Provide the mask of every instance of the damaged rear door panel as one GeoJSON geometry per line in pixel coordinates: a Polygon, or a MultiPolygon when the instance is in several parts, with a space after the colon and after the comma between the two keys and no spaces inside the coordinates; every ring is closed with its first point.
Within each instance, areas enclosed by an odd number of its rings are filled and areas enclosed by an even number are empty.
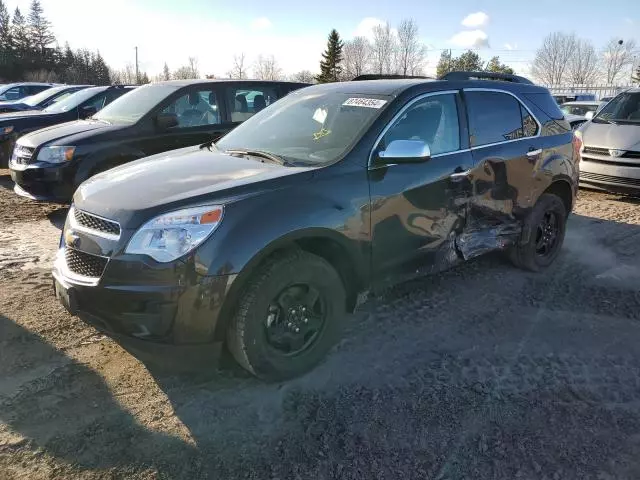
{"type": "Polygon", "coordinates": [[[517,97],[506,91],[486,89],[464,89],[464,95],[469,121],[470,142],[474,166],[469,175],[472,193],[468,208],[467,220],[463,232],[456,241],[457,246],[464,258],[469,259],[492,250],[507,248],[518,239],[523,221],[536,200],[534,184],[537,172],[546,154],[539,136],[541,127],[536,119],[517,97]]]}

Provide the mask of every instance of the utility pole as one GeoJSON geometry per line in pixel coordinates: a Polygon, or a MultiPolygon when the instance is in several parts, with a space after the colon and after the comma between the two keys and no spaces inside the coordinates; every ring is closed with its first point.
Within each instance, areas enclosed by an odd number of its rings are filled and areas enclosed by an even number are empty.
{"type": "Polygon", "coordinates": [[[140,84],[139,83],[139,78],[138,59],[138,48],[139,47],[135,46],[135,60],[136,78],[136,85],[140,84]]]}

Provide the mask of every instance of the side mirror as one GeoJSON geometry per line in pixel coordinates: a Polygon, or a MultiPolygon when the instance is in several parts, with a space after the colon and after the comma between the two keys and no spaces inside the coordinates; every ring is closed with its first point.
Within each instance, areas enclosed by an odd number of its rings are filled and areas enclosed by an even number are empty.
{"type": "Polygon", "coordinates": [[[177,114],[171,113],[159,113],[155,119],[155,123],[158,130],[164,131],[179,125],[177,114]]]}
{"type": "Polygon", "coordinates": [[[85,119],[90,117],[97,113],[97,109],[93,106],[85,106],[80,109],[79,115],[81,119],[85,119]]]}
{"type": "Polygon", "coordinates": [[[587,121],[592,120],[594,116],[594,112],[592,111],[588,111],[587,113],[586,111],[585,117],[587,121]]]}
{"type": "Polygon", "coordinates": [[[430,159],[431,155],[430,149],[427,143],[420,140],[394,140],[387,146],[386,150],[379,152],[378,156],[383,163],[418,163],[426,161],[430,159]]]}

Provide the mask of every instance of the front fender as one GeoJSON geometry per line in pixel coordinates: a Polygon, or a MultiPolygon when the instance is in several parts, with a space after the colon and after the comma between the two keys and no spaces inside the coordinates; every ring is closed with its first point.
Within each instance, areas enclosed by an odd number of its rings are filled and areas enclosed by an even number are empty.
{"type": "Polygon", "coordinates": [[[315,238],[337,243],[353,261],[353,265],[359,275],[364,275],[368,262],[369,227],[368,218],[354,203],[320,194],[304,194],[302,186],[294,189],[283,189],[243,199],[225,206],[224,218],[219,228],[196,255],[195,262],[200,274],[207,275],[238,274],[254,267],[270,254],[281,248],[294,245],[298,240],[315,238]]]}
{"type": "Polygon", "coordinates": [[[85,156],[80,157],[78,160],[79,165],[76,172],[74,183],[77,186],[94,175],[102,171],[107,167],[112,168],[144,157],[146,155],[141,151],[130,147],[122,146],[115,146],[101,149],[99,148],[85,156]]]}

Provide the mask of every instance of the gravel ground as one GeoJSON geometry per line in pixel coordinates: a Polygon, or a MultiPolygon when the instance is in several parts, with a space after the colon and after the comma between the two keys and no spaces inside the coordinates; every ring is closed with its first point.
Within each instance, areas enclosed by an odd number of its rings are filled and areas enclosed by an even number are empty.
{"type": "Polygon", "coordinates": [[[640,478],[640,313],[640,209],[636,201],[594,192],[582,192],[559,261],[541,275],[517,271],[496,255],[484,257],[444,274],[405,284],[366,304],[349,321],[347,334],[324,364],[300,379],[280,384],[263,384],[231,366],[184,374],[140,362],[115,343],[66,313],[52,297],[49,269],[66,209],[35,204],[13,196],[8,178],[0,171],[0,472],[0,479],[225,478],[285,479],[418,479],[631,479],[640,478]]]}

